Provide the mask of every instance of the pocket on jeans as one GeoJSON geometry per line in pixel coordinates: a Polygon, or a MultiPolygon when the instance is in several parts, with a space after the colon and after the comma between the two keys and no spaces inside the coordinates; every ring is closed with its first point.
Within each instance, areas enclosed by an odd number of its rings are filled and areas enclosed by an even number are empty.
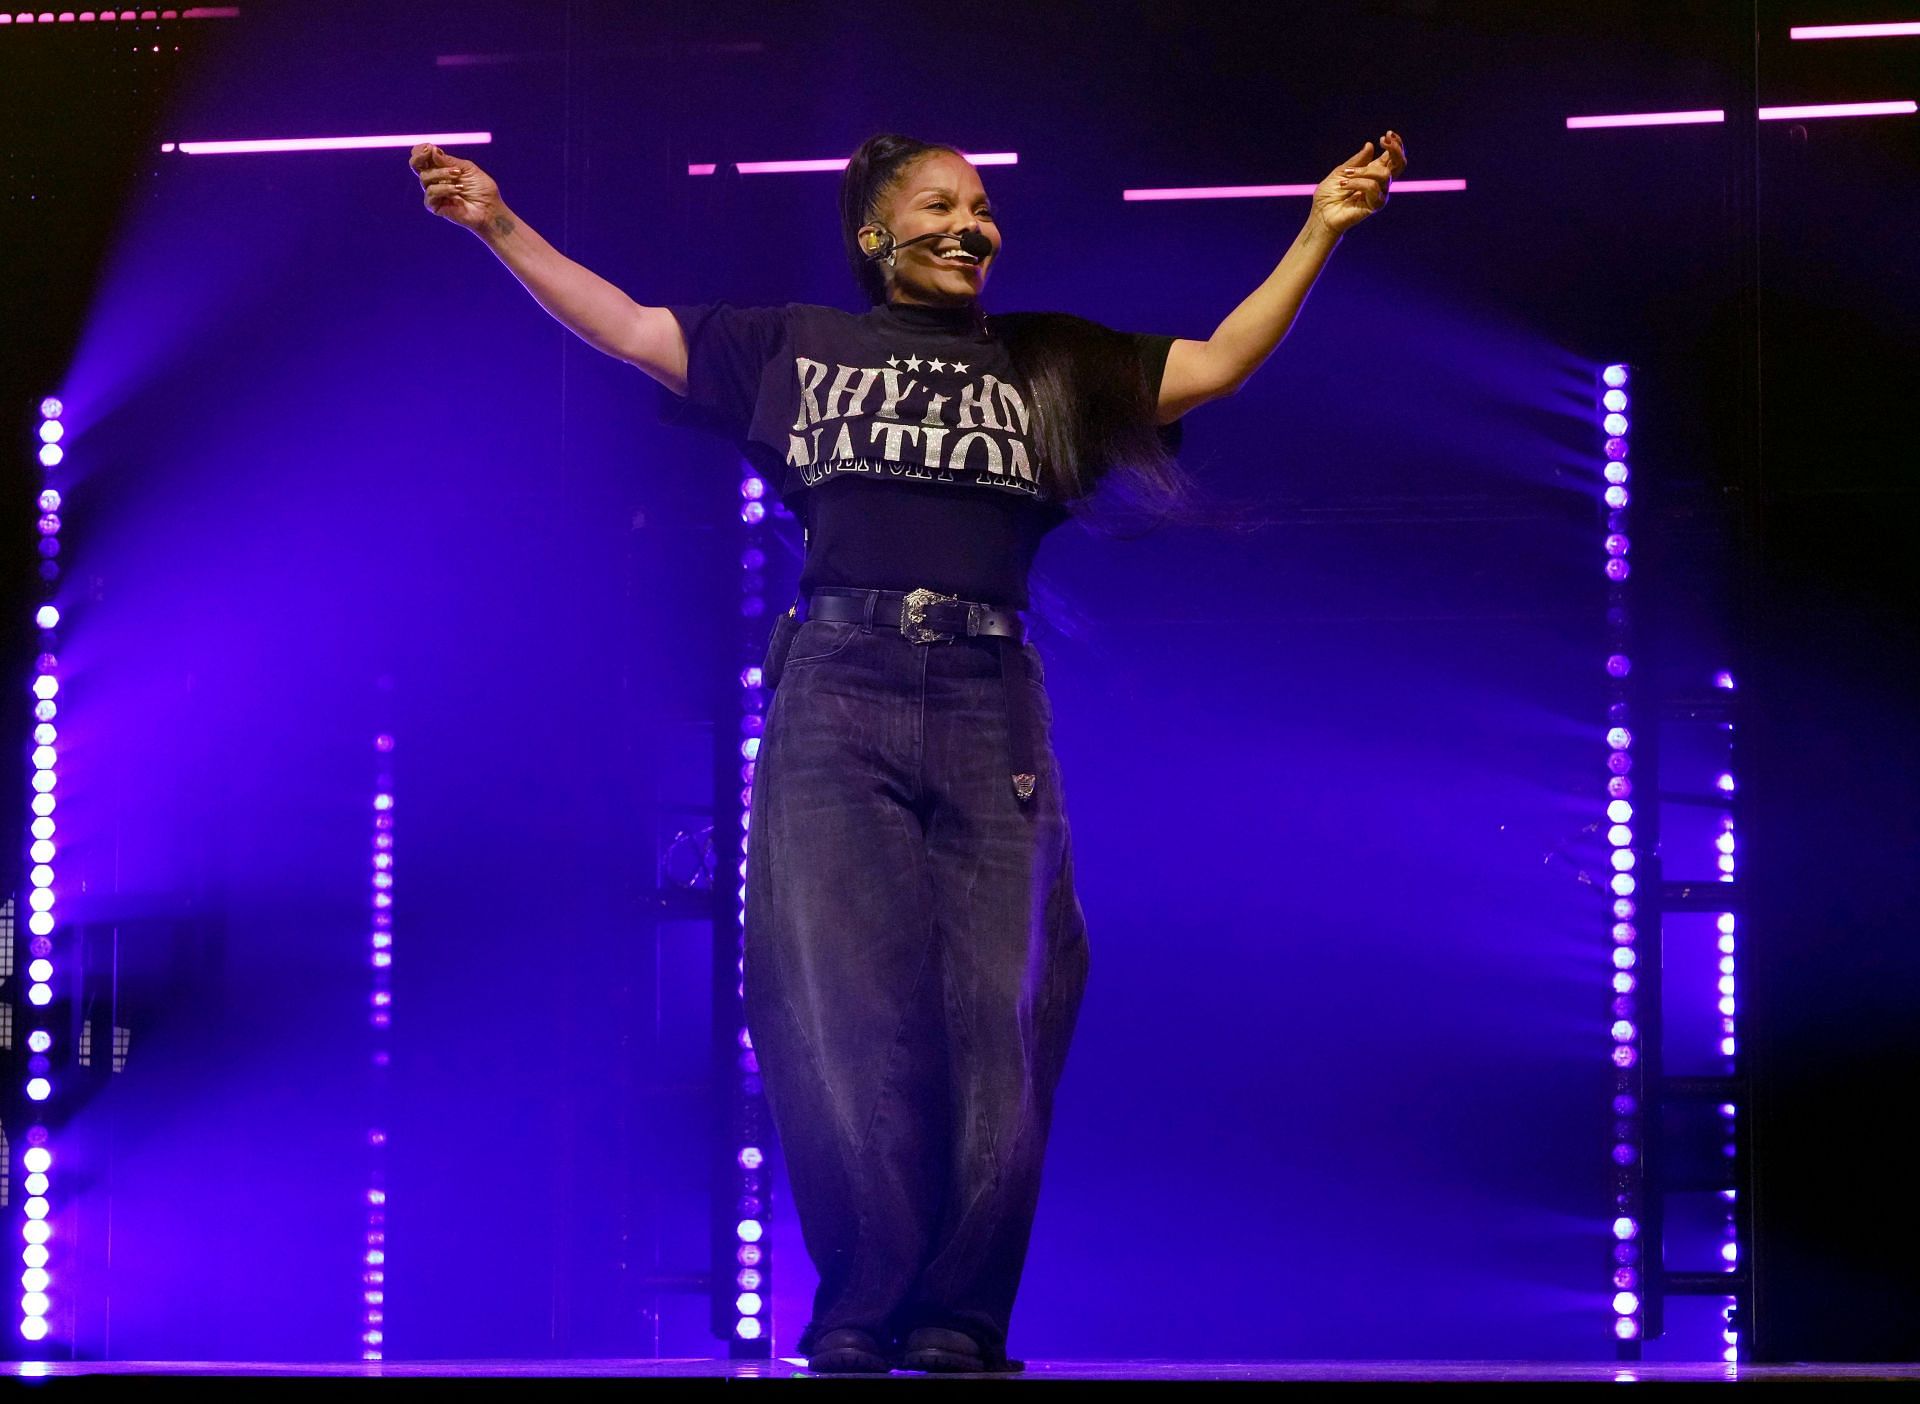
{"type": "Polygon", "coordinates": [[[798,630],[799,622],[790,614],[783,611],[776,618],[763,659],[761,674],[761,685],[771,694],[776,688],[791,644],[798,630]]]}
{"type": "Polygon", "coordinates": [[[793,640],[786,662],[787,668],[823,661],[843,651],[861,631],[861,625],[854,621],[807,620],[801,624],[793,640]]]}

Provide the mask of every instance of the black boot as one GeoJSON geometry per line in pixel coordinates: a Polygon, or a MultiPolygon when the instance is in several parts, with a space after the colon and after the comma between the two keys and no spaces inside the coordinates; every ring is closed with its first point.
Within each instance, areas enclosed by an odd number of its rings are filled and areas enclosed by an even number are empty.
{"type": "Polygon", "coordinates": [[[911,1331],[906,1340],[902,1364],[905,1369],[935,1373],[1009,1373],[1023,1370],[1025,1362],[986,1352],[974,1337],[964,1332],[936,1327],[919,1327],[911,1331]]]}
{"type": "Polygon", "coordinates": [[[809,1373],[858,1373],[881,1374],[888,1373],[891,1367],[872,1334],[855,1328],[841,1328],[826,1332],[818,1338],[808,1356],[809,1373]]]}

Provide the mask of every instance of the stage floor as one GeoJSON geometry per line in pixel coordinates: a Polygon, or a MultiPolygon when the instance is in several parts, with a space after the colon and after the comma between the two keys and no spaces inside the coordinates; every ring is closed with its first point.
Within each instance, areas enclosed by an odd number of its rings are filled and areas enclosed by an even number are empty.
{"type": "MultiPolygon", "coordinates": [[[[1020,1380],[1181,1382],[1226,1381],[1425,1383],[1568,1382],[1920,1381],[1920,1363],[1861,1364],[1807,1363],[1770,1364],[1483,1361],[1204,1361],[1148,1360],[1085,1362],[1033,1360],[1022,1373],[993,1378],[1020,1380]]],[[[802,1361],[741,1362],[707,1359],[632,1359],[564,1360],[469,1359],[372,1363],[256,1362],[12,1362],[0,1374],[31,1378],[91,1376],[310,1377],[567,1379],[612,1378],[728,1381],[761,1378],[809,1378],[802,1361]]],[[[944,1378],[902,1372],[886,1379],[944,1378]]]]}

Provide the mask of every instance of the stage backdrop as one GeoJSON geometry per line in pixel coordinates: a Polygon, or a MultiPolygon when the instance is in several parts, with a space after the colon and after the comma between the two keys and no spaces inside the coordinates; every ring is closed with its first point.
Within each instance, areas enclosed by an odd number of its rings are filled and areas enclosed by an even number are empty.
{"type": "MultiPolygon", "coordinates": [[[[839,248],[834,174],[688,176],[688,163],[842,156],[881,129],[1019,157],[982,172],[1006,242],[988,309],[1067,309],[1124,329],[1203,338],[1272,270],[1307,214],[1304,198],[1126,202],[1125,188],[1312,182],[1388,126],[1406,135],[1414,178],[1464,180],[1464,190],[1401,193],[1340,246],[1284,345],[1241,393],[1189,416],[1183,456],[1211,489],[1252,502],[1237,531],[1176,530],[1120,542],[1069,526],[1046,544],[1033,585],[1093,958],[1011,1347],[1030,1357],[1591,1357],[1608,1355],[1607,960],[1591,829],[1602,807],[1604,637],[1592,392],[1599,365],[1629,359],[1648,396],[1642,474],[1723,473],[1736,427],[1706,396],[1736,356],[1731,213],[1702,192],[1716,134],[1569,132],[1572,113],[1732,104],[1745,40],[1711,5],[1464,16],[1418,2],[1296,13],[1196,5],[641,8],[580,3],[290,6],[204,26],[116,224],[66,377],[74,532],[64,824],[84,887],[66,910],[102,934],[136,1010],[128,1064],[70,1128],[106,1165],[83,1208],[114,1232],[82,1294],[87,1342],[118,1358],[335,1357],[359,1352],[367,1129],[390,1136],[383,1348],[389,1358],[710,1353],[705,1301],[649,1280],[705,1270],[706,936],[646,913],[664,849],[709,800],[706,726],[729,691],[736,463],[727,448],[658,426],[654,383],[571,339],[473,236],[425,212],[403,150],[187,157],[159,140],[460,130],[522,219],[642,302],[858,303],[839,248]],[[367,1105],[369,841],[380,772],[394,795],[391,1106],[367,1105]]],[[[791,1355],[812,1284],[782,1182],[773,1227],[776,1349],[791,1355]]],[[[1716,1354],[1714,1322],[1697,1321],[1649,1353],[1716,1354]]],[[[773,574],[791,582],[799,531],[787,521],[773,574]]]]}

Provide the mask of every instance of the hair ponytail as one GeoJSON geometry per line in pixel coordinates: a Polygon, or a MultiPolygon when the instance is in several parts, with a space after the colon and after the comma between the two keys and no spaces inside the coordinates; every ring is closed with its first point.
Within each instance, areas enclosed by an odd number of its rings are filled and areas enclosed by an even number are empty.
{"type": "Polygon", "coordinates": [[[871,306],[886,301],[886,282],[879,261],[868,257],[858,244],[857,231],[866,225],[880,221],[884,200],[919,160],[932,153],[947,152],[966,158],[952,146],[927,143],[899,134],[887,133],[870,136],[851,157],[843,173],[839,202],[844,247],[853,276],[871,306]]]}

